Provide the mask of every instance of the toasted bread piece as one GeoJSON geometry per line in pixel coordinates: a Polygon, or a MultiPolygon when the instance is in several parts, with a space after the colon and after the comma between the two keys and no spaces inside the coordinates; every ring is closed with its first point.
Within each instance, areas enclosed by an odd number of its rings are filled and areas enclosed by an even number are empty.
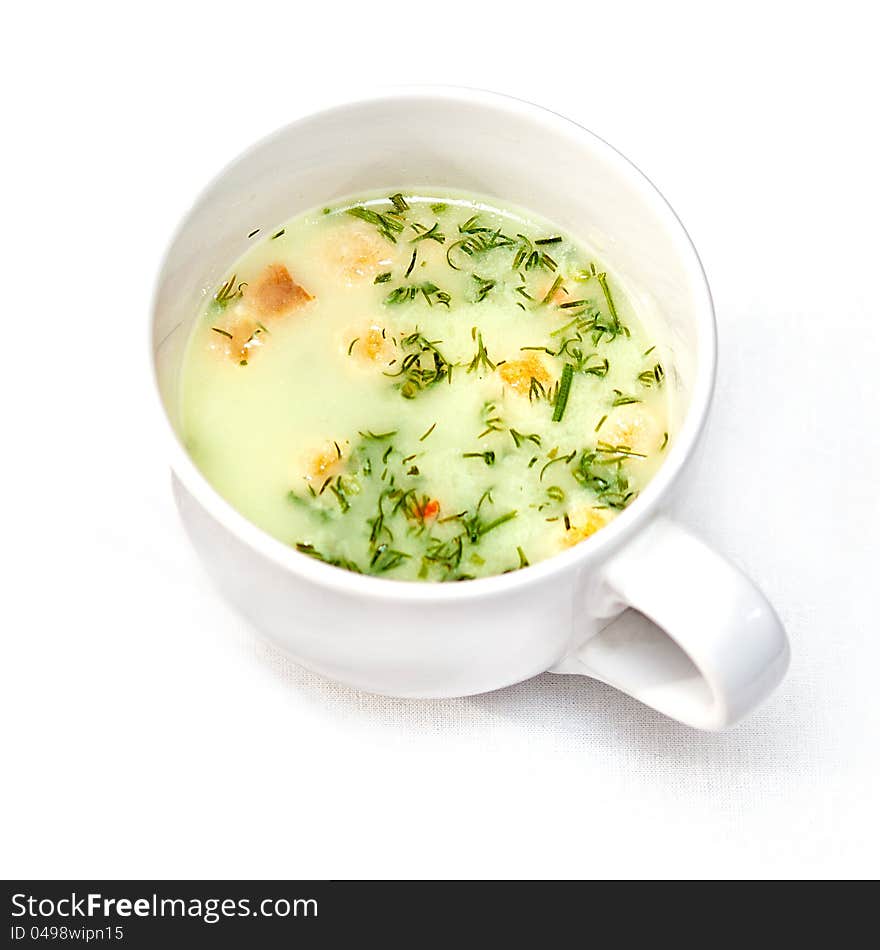
{"type": "Polygon", "coordinates": [[[608,509],[590,507],[580,512],[570,522],[570,527],[564,531],[562,542],[564,546],[570,547],[590,537],[607,524],[613,518],[608,509]]]}
{"type": "Polygon", "coordinates": [[[244,291],[244,301],[257,316],[263,319],[272,319],[287,315],[312,300],[312,296],[300,285],[295,282],[286,266],[279,263],[274,263],[267,266],[255,281],[249,284],[244,291]]]}
{"type": "Polygon", "coordinates": [[[503,363],[498,367],[498,371],[505,383],[521,394],[528,395],[531,387],[531,382],[533,378],[544,387],[550,382],[550,375],[539,358],[534,353],[530,353],[524,358],[503,363]]]}
{"type": "MultiPolygon", "coordinates": [[[[659,449],[663,440],[663,428],[655,413],[647,406],[642,403],[629,403],[613,409],[599,432],[599,436],[603,442],[615,446],[621,446],[632,452],[647,456],[655,454],[659,449]]],[[[636,456],[627,461],[631,464],[643,461],[636,456]]]]}
{"type": "Polygon", "coordinates": [[[320,488],[326,480],[341,472],[344,467],[347,457],[347,447],[340,443],[329,441],[307,453],[304,475],[306,479],[316,490],[320,488]]]}
{"type": "Polygon", "coordinates": [[[355,358],[360,362],[366,365],[372,364],[387,365],[394,359],[395,351],[394,345],[387,333],[383,335],[383,327],[377,324],[373,324],[368,327],[352,333],[352,338],[345,345],[347,354],[355,358]]]}
{"type": "Polygon", "coordinates": [[[211,348],[220,352],[236,363],[246,365],[255,352],[266,343],[264,328],[258,321],[246,316],[238,316],[226,327],[212,327],[211,342],[211,348]]]}
{"type": "Polygon", "coordinates": [[[393,259],[393,247],[371,226],[362,221],[351,220],[334,229],[326,247],[326,253],[331,263],[347,283],[354,284],[373,279],[379,274],[390,269],[393,259]]]}

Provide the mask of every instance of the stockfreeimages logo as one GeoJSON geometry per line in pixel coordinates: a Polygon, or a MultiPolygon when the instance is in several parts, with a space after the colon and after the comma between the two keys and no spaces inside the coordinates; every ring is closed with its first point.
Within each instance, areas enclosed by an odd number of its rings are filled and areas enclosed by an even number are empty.
{"type": "Polygon", "coordinates": [[[80,919],[181,918],[200,919],[207,924],[213,924],[223,919],[249,917],[277,918],[318,916],[318,904],[315,898],[257,898],[176,898],[160,897],[155,892],[148,897],[126,898],[109,897],[99,893],[78,894],[73,892],[68,896],[58,898],[38,897],[23,893],[12,894],[12,918],[45,919],[49,918],[80,919]]]}

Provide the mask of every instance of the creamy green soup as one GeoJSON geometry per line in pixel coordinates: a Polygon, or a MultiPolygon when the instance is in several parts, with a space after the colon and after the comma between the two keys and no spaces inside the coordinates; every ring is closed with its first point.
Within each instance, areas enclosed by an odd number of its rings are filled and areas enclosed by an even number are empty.
{"type": "Polygon", "coordinates": [[[187,351],[182,380],[182,417],[186,444],[195,462],[220,493],[255,524],[302,553],[341,568],[388,578],[431,581],[465,580],[526,567],[590,537],[629,505],[660,466],[670,441],[668,393],[662,349],[640,322],[619,280],[584,245],[543,219],[478,197],[403,193],[359,198],[303,214],[271,231],[253,233],[251,247],[204,302],[187,351]]]}

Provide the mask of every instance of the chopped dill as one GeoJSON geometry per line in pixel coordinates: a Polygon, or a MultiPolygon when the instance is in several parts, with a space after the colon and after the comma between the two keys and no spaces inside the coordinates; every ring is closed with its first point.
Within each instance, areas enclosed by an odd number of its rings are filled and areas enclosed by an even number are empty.
{"type": "Polygon", "coordinates": [[[554,464],[561,462],[569,463],[576,457],[576,450],[572,450],[572,452],[565,456],[559,455],[554,455],[542,468],[539,477],[539,481],[543,481],[543,477],[547,469],[548,469],[554,464]]]}
{"type": "Polygon", "coordinates": [[[531,442],[540,447],[541,443],[541,439],[539,435],[535,433],[531,434],[522,434],[515,429],[510,427],[509,432],[517,448],[521,447],[522,444],[527,441],[531,442]]]}
{"type": "Polygon", "coordinates": [[[451,300],[451,295],[443,291],[436,285],[431,282],[419,284],[403,285],[392,290],[384,300],[385,305],[397,305],[416,300],[421,294],[430,307],[436,302],[448,308],[451,300]]]}
{"type": "Polygon", "coordinates": [[[625,393],[618,389],[613,390],[616,395],[615,399],[611,403],[612,407],[616,407],[641,402],[641,401],[638,397],[625,393]]]}
{"type": "Polygon", "coordinates": [[[496,459],[496,455],[494,451],[489,450],[484,452],[477,452],[463,453],[462,458],[481,458],[488,467],[494,464],[496,459]]]}
{"type": "Polygon", "coordinates": [[[545,399],[547,395],[545,388],[541,382],[534,377],[530,377],[529,400],[531,402],[535,399],[545,399]]]}
{"type": "Polygon", "coordinates": [[[623,445],[614,445],[600,441],[597,444],[596,453],[605,455],[613,458],[609,459],[616,461],[625,458],[646,458],[645,454],[633,451],[629,446],[623,445]]]}
{"type": "Polygon", "coordinates": [[[598,364],[590,365],[587,363],[578,369],[582,374],[593,375],[602,378],[607,376],[610,366],[608,359],[603,357],[598,364]]]}
{"type": "Polygon", "coordinates": [[[486,297],[496,286],[496,281],[492,279],[485,279],[475,273],[470,276],[476,283],[474,302],[479,303],[483,301],[486,297]]]}
{"type": "Polygon", "coordinates": [[[370,208],[362,206],[356,206],[346,210],[346,213],[372,224],[387,241],[397,244],[396,235],[403,231],[404,225],[398,221],[388,213],[380,213],[370,208]]]}
{"type": "Polygon", "coordinates": [[[511,247],[516,243],[513,239],[501,232],[500,228],[494,231],[477,223],[480,215],[475,215],[458,228],[459,232],[465,236],[447,246],[446,256],[448,265],[456,270],[462,270],[453,260],[453,251],[457,250],[471,258],[484,255],[497,249],[511,247]]]}
{"type": "Polygon", "coordinates": [[[343,485],[340,477],[338,477],[335,483],[332,483],[329,487],[336,498],[343,514],[348,512],[351,506],[343,489],[343,485]]]}
{"type": "Polygon", "coordinates": [[[402,194],[397,193],[389,197],[389,199],[394,206],[395,211],[399,214],[404,214],[409,210],[409,206],[402,194]]]}
{"type": "Polygon", "coordinates": [[[609,454],[598,447],[596,450],[584,450],[572,472],[575,479],[584,487],[592,491],[603,505],[616,509],[624,509],[635,496],[636,492],[631,489],[628,477],[624,469],[621,457],[617,454],[609,454]]]}
{"type": "Polygon", "coordinates": [[[445,244],[445,235],[439,231],[439,222],[435,222],[431,228],[427,229],[422,225],[414,223],[411,227],[417,232],[417,236],[409,243],[416,243],[425,240],[432,240],[440,244],[445,244]]]}
{"type": "Polygon", "coordinates": [[[483,423],[486,427],[477,438],[481,439],[494,432],[503,431],[503,422],[501,418],[497,413],[496,404],[488,402],[483,405],[483,423]]]}
{"type": "Polygon", "coordinates": [[[296,542],[295,545],[296,550],[313,558],[327,564],[338,567],[357,573],[363,573],[356,563],[348,559],[332,557],[321,552],[310,543],[304,542],[296,542]]]}
{"type": "Polygon", "coordinates": [[[244,282],[236,284],[236,275],[232,274],[230,278],[218,289],[214,295],[213,300],[215,304],[222,308],[228,305],[230,301],[243,296],[243,290],[248,285],[244,282]]]}
{"type": "Polygon", "coordinates": [[[453,366],[443,355],[438,348],[439,341],[430,341],[417,330],[412,333],[402,336],[400,342],[401,349],[405,352],[399,371],[395,373],[385,373],[386,377],[401,378],[397,385],[403,397],[409,399],[415,398],[420,392],[444,380],[451,382],[453,366]]]}
{"type": "Polygon", "coordinates": [[[661,386],[665,377],[665,372],[661,364],[658,361],[652,368],[641,373],[637,377],[639,382],[647,388],[655,386],[661,386]]]}
{"type": "Polygon", "coordinates": [[[563,283],[563,279],[562,275],[557,275],[543,299],[541,301],[542,305],[548,304],[552,299],[563,283]]]}
{"type": "Polygon", "coordinates": [[[477,350],[467,369],[468,373],[479,371],[481,366],[485,367],[488,371],[494,371],[497,365],[492,362],[485,347],[481,333],[475,326],[472,330],[472,337],[477,343],[477,350]]]}

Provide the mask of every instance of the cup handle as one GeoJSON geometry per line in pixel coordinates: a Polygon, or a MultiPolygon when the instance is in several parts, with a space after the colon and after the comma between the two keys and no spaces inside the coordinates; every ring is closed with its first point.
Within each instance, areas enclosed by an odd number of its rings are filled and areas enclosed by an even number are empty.
{"type": "Polygon", "coordinates": [[[661,516],[611,560],[605,570],[603,615],[612,616],[632,607],[642,618],[628,610],[555,667],[553,672],[580,673],[606,682],[670,717],[697,728],[714,731],[729,726],[755,708],[780,683],[789,663],[789,645],[782,624],[766,597],[741,571],[683,527],[661,516]]]}

